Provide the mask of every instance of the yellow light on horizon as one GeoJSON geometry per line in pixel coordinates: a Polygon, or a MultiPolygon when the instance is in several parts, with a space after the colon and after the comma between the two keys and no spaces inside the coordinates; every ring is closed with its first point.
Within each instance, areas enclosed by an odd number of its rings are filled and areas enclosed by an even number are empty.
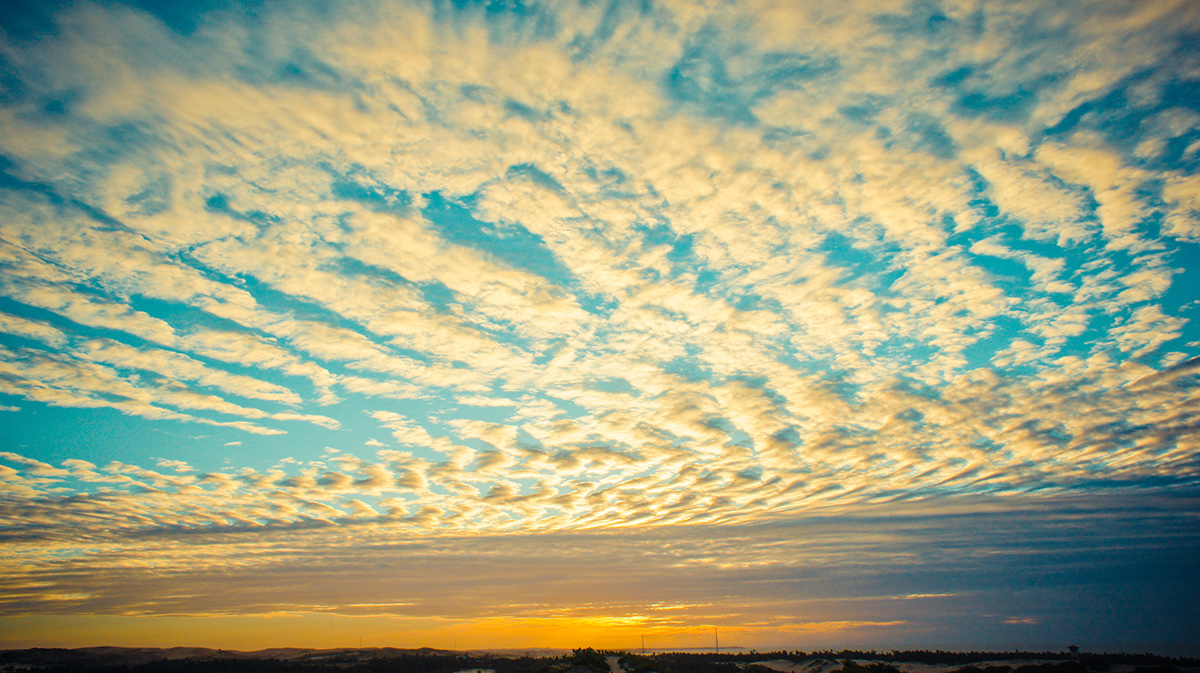
{"type": "Polygon", "coordinates": [[[382,615],[359,616],[328,613],[278,613],[249,615],[37,615],[0,617],[0,648],[124,646],[131,647],[190,647],[252,651],[276,648],[326,649],[368,647],[429,648],[452,650],[517,650],[594,648],[609,650],[638,651],[644,643],[650,650],[681,649],[706,649],[714,646],[714,629],[720,632],[723,645],[765,649],[783,646],[789,636],[818,637],[902,627],[906,622],[838,621],[728,625],[687,617],[668,619],[640,614],[613,615],[453,618],[382,615]]]}

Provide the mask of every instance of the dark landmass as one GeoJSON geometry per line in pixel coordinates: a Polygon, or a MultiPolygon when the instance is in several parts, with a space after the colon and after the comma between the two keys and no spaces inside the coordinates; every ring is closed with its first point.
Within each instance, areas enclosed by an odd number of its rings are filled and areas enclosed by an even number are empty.
{"type": "Polygon", "coordinates": [[[490,653],[468,653],[426,648],[416,649],[375,648],[322,650],[308,649],[273,649],[250,652],[196,648],[134,648],[100,647],[72,649],[38,648],[0,651],[0,673],[59,673],[65,671],[95,673],[612,673],[618,670],[623,673],[905,673],[905,663],[942,667],[945,673],[1198,673],[1200,660],[1147,654],[1110,654],[1047,652],[844,651],[803,652],[799,651],[669,652],[646,654],[579,649],[563,656],[538,656],[490,653]]]}

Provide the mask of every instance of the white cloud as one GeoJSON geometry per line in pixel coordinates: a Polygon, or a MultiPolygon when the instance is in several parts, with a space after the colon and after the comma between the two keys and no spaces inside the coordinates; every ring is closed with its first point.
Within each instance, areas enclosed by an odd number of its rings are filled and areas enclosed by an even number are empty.
{"type": "Polygon", "coordinates": [[[42,499],[35,525],[69,538],[87,520],[112,541],[193,531],[275,532],[320,525],[354,538],[564,530],[689,522],[755,523],[880,501],[963,493],[1000,498],[1177,472],[1196,449],[1177,429],[1194,402],[1190,378],[1166,374],[1195,355],[1196,337],[1175,297],[1185,277],[1180,241],[1197,240],[1197,181],[1162,148],[1184,142],[1191,116],[1164,111],[1130,148],[1086,114],[1069,133],[1047,130],[1080,102],[1101,100],[1130,75],[1157,63],[1179,32],[1169,24],[1171,2],[1122,7],[951,4],[937,44],[904,33],[908,3],[664,3],[637,17],[616,6],[611,26],[598,5],[549,7],[548,35],[489,29],[481,12],[443,15],[418,5],[357,6],[336,21],[309,25],[305,13],[268,12],[252,27],[232,13],[212,16],[195,37],[180,37],[137,11],[95,6],[63,9],[64,30],[16,56],[39,92],[75,91],[80,103],[51,120],[22,101],[0,112],[0,141],[20,181],[4,191],[0,391],[26,401],[14,413],[47,404],[278,435],[295,422],[391,437],[370,461],[344,452],[295,456],[264,472],[238,466],[207,472],[202,459],[155,459],[171,476],[127,464],[47,463],[16,457],[3,474],[24,504],[42,499]],[[114,150],[102,139],[123,129],[140,135],[114,150]],[[433,213],[434,196],[474,219],[433,213]],[[974,99],[1003,101],[992,110],[970,110],[974,99]],[[982,34],[961,29],[978,12],[982,34]],[[1055,24],[1067,34],[1022,33],[1055,24]]]}

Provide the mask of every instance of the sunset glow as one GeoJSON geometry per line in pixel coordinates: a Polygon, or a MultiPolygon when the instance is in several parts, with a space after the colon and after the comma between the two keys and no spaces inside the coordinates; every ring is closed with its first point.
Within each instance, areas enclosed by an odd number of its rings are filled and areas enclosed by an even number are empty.
{"type": "Polygon", "coordinates": [[[641,648],[772,647],[1102,648],[1200,654],[1196,555],[1200,534],[1200,8],[1191,0],[1061,1],[352,0],[143,2],[6,3],[0,26],[0,647],[127,645],[226,647],[641,648]]]}

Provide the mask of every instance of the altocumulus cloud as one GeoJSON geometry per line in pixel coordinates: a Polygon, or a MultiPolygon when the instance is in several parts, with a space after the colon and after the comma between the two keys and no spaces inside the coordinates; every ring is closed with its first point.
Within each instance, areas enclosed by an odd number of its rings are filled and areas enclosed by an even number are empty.
{"type": "Polygon", "coordinates": [[[807,634],[975,643],[1023,637],[1053,621],[1116,642],[1174,641],[1200,618],[1168,619],[1182,550],[1195,545],[1200,337],[1194,322],[1200,263],[1200,56],[1193,47],[1200,11],[1193,2],[678,2],[495,3],[421,2],[263,3],[251,12],[213,5],[68,4],[0,13],[0,408],[7,412],[0,464],[0,523],[7,554],[0,610],[14,623],[43,614],[336,614],[451,620],[611,619],[663,632],[740,624],[747,642],[786,645],[807,634]],[[1145,587],[1159,607],[1124,598],[1108,607],[1148,611],[1141,632],[1043,612],[1046,574],[1086,605],[1149,565],[1171,569],[1145,587]],[[213,599],[215,577],[235,577],[247,589],[236,598],[213,599]],[[1078,547],[1063,544],[1059,529],[1089,535],[1078,547]],[[372,594],[384,577],[394,577],[385,601],[372,594]],[[447,570],[436,549],[460,559],[447,570]]]}

